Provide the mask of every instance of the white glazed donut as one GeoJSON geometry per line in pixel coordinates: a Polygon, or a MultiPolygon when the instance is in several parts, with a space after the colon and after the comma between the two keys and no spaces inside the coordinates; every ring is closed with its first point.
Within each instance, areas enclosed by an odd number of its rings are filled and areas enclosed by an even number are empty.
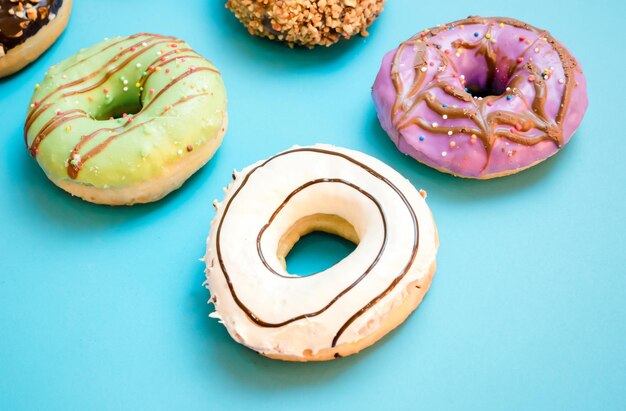
{"type": "Polygon", "coordinates": [[[326,145],[308,147],[295,147],[233,174],[234,180],[227,189],[222,204],[214,203],[217,210],[207,242],[206,266],[207,282],[216,311],[211,316],[221,320],[236,341],[268,357],[296,361],[327,360],[352,354],[372,344],[398,325],[417,307],[429,287],[434,271],[438,242],[436,229],[431,213],[422,196],[411,183],[387,165],[363,153],[326,145]],[[295,276],[285,271],[284,258],[298,238],[312,231],[326,231],[340,235],[359,244],[350,255],[327,270],[308,277],[295,276]]]}

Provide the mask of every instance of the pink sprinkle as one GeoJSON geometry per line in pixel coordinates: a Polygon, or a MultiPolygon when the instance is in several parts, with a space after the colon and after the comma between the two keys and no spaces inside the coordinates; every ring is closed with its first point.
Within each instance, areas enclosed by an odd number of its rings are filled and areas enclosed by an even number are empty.
{"type": "Polygon", "coordinates": [[[132,123],[133,122],[133,118],[131,117],[129,117],[127,121],[127,123],[132,123]]]}
{"type": "Polygon", "coordinates": [[[534,75],[530,75],[528,78],[529,83],[530,82],[534,82],[535,80],[535,79],[534,75]]]}
{"type": "Polygon", "coordinates": [[[149,88],[149,93],[152,94],[154,94],[155,90],[151,88],[150,90],[149,88]]]}
{"type": "Polygon", "coordinates": [[[515,128],[518,132],[519,131],[522,129],[522,126],[518,123],[515,124],[515,128]]]}
{"type": "Polygon", "coordinates": [[[519,41],[523,41],[526,39],[522,36],[520,36],[519,39],[519,41]]]}
{"type": "Polygon", "coordinates": [[[522,63],[523,62],[523,58],[522,57],[518,57],[517,60],[518,63],[522,63]]]}
{"type": "Polygon", "coordinates": [[[35,101],[33,102],[34,106],[38,106],[40,104],[39,101],[35,101]]]}
{"type": "Polygon", "coordinates": [[[103,91],[106,95],[107,94],[109,93],[109,89],[108,88],[104,88],[103,91]]]}
{"type": "Polygon", "coordinates": [[[132,51],[136,51],[136,47],[134,46],[133,46],[129,49],[132,51]]]}
{"type": "Polygon", "coordinates": [[[489,101],[485,104],[487,104],[487,106],[493,106],[493,102],[489,101]]]}
{"type": "Polygon", "coordinates": [[[169,74],[171,71],[171,69],[170,68],[166,68],[165,72],[169,74]]]}
{"type": "Polygon", "coordinates": [[[191,66],[189,69],[190,72],[192,72],[196,70],[196,67],[195,66],[191,66]]]}
{"type": "Polygon", "coordinates": [[[127,117],[127,113],[123,113],[122,117],[125,118],[127,117]]]}
{"type": "Polygon", "coordinates": [[[164,55],[160,60],[163,62],[165,62],[167,59],[164,55]]]}
{"type": "Polygon", "coordinates": [[[61,114],[61,110],[59,109],[56,110],[56,115],[60,115],[61,114]]]}

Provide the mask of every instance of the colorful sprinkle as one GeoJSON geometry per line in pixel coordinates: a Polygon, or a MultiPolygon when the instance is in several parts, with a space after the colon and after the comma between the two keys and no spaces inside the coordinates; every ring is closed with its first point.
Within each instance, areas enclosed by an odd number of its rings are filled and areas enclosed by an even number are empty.
{"type": "Polygon", "coordinates": [[[66,126],[66,131],[69,132],[71,131],[71,126],[69,125],[66,126]]]}
{"type": "Polygon", "coordinates": [[[425,137],[424,136],[420,136],[419,139],[420,141],[424,141],[425,137]]]}
{"type": "Polygon", "coordinates": [[[478,32],[474,32],[474,37],[478,37],[479,35],[479,33],[478,32]]]}
{"type": "Polygon", "coordinates": [[[450,148],[454,148],[456,146],[456,142],[455,141],[451,141],[449,144],[450,148]]]}
{"type": "Polygon", "coordinates": [[[506,98],[507,100],[511,100],[512,98],[512,96],[511,95],[507,95],[506,98]]]}
{"type": "Polygon", "coordinates": [[[534,82],[535,81],[535,77],[534,75],[530,75],[528,78],[529,83],[530,82],[534,82]]]}
{"type": "Polygon", "coordinates": [[[104,94],[108,94],[109,93],[109,89],[108,88],[104,88],[103,90],[104,94]]]}
{"type": "Polygon", "coordinates": [[[150,88],[149,91],[150,94],[154,94],[155,90],[152,88],[150,88]]]}

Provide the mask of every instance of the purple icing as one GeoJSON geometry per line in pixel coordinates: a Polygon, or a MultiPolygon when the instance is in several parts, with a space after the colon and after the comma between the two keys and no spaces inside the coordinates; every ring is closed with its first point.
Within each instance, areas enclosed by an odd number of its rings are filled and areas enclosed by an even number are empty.
{"type": "Polygon", "coordinates": [[[487,178],[510,173],[533,165],[555,154],[571,137],[580,123],[588,105],[585,78],[579,65],[568,50],[546,32],[514,19],[470,17],[466,19],[421,32],[385,55],[373,87],[373,98],[381,124],[400,151],[432,167],[464,177],[487,178]]]}

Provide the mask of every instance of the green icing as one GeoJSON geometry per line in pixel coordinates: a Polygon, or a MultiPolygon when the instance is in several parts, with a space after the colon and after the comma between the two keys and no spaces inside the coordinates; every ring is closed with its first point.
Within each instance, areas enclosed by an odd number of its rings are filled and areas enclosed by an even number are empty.
{"type": "Polygon", "coordinates": [[[39,144],[36,159],[47,174],[56,179],[64,179],[102,188],[128,186],[158,177],[166,167],[185,160],[189,148],[198,149],[216,137],[223,125],[226,112],[226,93],[221,77],[213,65],[190,49],[186,43],[173,38],[147,34],[142,34],[124,38],[118,37],[109,39],[83,50],[50,69],[41,84],[36,87],[29,112],[35,119],[27,130],[27,144],[31,147],[38,136],[46,133],[46,125],[57,123],[39,144]],[[72,152],[82,139],[100,129],[115,129],[102,131],[82,146],[75,157],[71,157],[72,152]],[[82,166],[76,178],[72,180],[67,169],[68,159],[82,166]],[[127,110],[140,111],[126,118],[108,119],[112,115],[119,115],[127,110]],[[71,116],[63,113],[81,108],[87,114],[73,113],[80,117],[63,122],[71,116]],[[91,150],[101,148],[107,139],[112,139],[100,152],[88,158],[91,150]]]}

